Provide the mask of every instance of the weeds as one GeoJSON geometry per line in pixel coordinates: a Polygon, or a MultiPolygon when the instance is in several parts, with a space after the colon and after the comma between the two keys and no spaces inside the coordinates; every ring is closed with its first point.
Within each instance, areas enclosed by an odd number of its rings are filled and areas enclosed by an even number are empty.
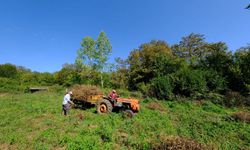
{"type": "Polygon", "coordinates": [[[121,113],[112,113],[108,115],[100,115],[95,113],[95,108],[83,110],[79,109],[70,109],[70,116],[65,117],[60,115],[63,96],[63,92],[56,93],[48,92],[43,92],[32,94],[27,93],[23,94],[7,94],[0,97],[0,127],[0,149],[97,149],[158,149],[168,145],[179,144],[183,143],[187,145],[191,143],[192,146],[203,147],[212,147],[216,149],[249,149],[250,145],[250,125],[242,122],[236,122],[223,119],[233,112],[241,110],[220,107],[209,102],[205,102],[200,105],[195,105],[191,102],[161,102],[149,100],[141,102],[141,111],[132,119],[123,119],[121,113]]]}
{"type": "Polygon", "coordinates": [[[249,123],[250,125],[250,113],[244,112],[235,112],[237,113],[233,113],[231,116],[234,120],[239,121],[246,122],[244,123],[249,123]]]}

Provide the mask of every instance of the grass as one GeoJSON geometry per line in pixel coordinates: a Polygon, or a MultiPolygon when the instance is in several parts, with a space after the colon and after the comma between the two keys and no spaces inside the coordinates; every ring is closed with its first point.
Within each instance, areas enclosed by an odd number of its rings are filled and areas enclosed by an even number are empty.
{"type": "MultiPolygon", "coordinates": [[[[184,103],[172,102],[167,102],[148,100],[141,103],[141,111],[132,119],[124,119],[120,113],[113,113],[109,115],[100,115],[95,113],[95,108],[85,110],[75,109],[70,110],[70,116],[66,117],[61,116],[61,105],[63,96],[63,92],[54,93],[50,92],[42,92],[44,93],[24,94],[0,94],[0,149],[42,149],[108,149],[113,149],[117,150],[130,149],[151,149],[153,145],[157,145],[161,142],[162,137],[179,137],[195,141],[210,148],[219,149],[250,149],[250,125],[244,122],[234,121],[230,116],[233,112],[244,111],[241,109],[227,109],[213,104],[209,102],[199,103],[194,103],[188,102],[184,103]],[[154,109],[154,107],[162,109],[154,109]]],[[[244,110],[249,112],[249,107],[244,110]]]]}

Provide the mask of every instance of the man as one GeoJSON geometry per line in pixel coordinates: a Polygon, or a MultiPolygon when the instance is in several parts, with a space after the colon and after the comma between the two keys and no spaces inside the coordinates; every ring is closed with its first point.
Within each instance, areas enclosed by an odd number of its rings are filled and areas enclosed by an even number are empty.
{"type": "Polygon", "coordinates": [[[70,104],[74,104],[73,103],[70,99],[73,94],[72,91],[70,91],[66,93],[63,100],[62,107],[62,114],[66,116],[67,115],[69,114],[70,104]]]}
{"type": "Polygon", "coordinates": [[[118,95],[115,90],[111,90],[113,91],[109,94],[109,98],[114,101],[116,101],[119,96],[118,95]]]}

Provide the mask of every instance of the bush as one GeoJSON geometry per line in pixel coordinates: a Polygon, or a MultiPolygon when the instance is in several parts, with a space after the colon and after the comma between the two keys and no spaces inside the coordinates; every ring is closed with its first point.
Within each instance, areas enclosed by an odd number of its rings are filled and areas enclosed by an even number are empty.
{"type": "Polygon", "coordinates": [[[206,85],[206,81],[204,76],[205,72],[201,70],[193,70],[187,69],[183,69],[173,74],[174,80],[174,86],[175,84],[174,92],[176,95],[180,95],[179,94],[184,96],[198,98],[203,98],[206,93],[208,90],[206,85]]]}
{"type": "Polygon", "coordinates": [[[206,81],[206,85],[209,91],[214,92],[221,92],[225,90],[227,86],[226,85],[226,81],[224,77],[223,77],[215,71],[213,70],[206,70],[208,71],[204,71],[204,77],[206,81]]]}
{"type": "Polygon", "coordinates": [[[174,87],[173,82],[171,76],[166,76],[162,77],[158,77],[152,80],[150,89],[149,94],[152,96],[156,97],[158,99],[172,99],[173,97],[173,91],[174,87]]]}
{"type": "Polygon", "coordinates": [[[238,106],[242,106],[246,105],[248,100],[247,99],[246,97],[242,96],[239,92],[229,91],[228,91],[225,96],[225,98],[223,104],[224,106],[231,107],[238,106]]]}
{"type": "Polygon", "coordinates": [[[224,103],[224,99],[225,99],[224,95],[219,94],[217,93],[213,93],[211,92],[207,94],[206,99],[211,101],[212,102],[216,104],[218,104],[222,105],[224,103]]]}
{"type": "Polygon", "coordinates": [[[1,65],[0,66],[0,77],[9,78],[16,78],[18,75],[17,69],[15,65],[9,64],[3,64],[1,65]]]}
{"type": "Polygon", "coordinates": [[[22,91],[24,90],[24,86],[23,88],[18,81],[14,79],[4,78],[0,78],[0,91],[3,92],[9,92],[22,91]]]}

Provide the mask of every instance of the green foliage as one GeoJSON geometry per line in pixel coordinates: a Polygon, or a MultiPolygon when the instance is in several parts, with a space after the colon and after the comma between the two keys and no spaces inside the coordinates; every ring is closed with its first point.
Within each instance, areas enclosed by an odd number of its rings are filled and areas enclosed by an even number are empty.
{"type": "Polygon", "coordinates": [[[222,105],[224,103],[224,99],[225,99],[224,95],[223,95],[216,93],[211,92],[209,93],[208,93],[206,97],[207,99],[208,100],[214,103],[214,104],[218,104],[222,105]]]}
{"type": "Polygon", "coordinates": [[[10,91],[14,93],[14,92],[19,91],[25,90],[24,89],[24,87],[20,86],[20,82],[16,81],[18,80],[7,78],[1,78],[0,76],[0,92],[10,92],[10,91]]]}
{"type": "Polygon", "coordinates": [[[186,61],[192,65],[196,64],[198,60],[202,60],[209,52],[209,49],[207,49],[207,44],[205,41],[204,35],[191,33],[187,36],[183,37],[179,44],[176,44],[172,46],[173,51],[175,55],[181,58],[185,58],[186,61]]]}
{"type": "Polygon", "coordinates": [[[76,62],[78,65],[83,63],[83,60],[86,61],[89,66],[94,67],[95,63],[96,63],[95,60],[97,56],[96,55],[95,43],[94,39],[93,39],[90,37],[86,37],[82,40],[81,44],[81,48],[77,51],[78,55],[76,61],[76,62]]]}
{"type": "MultiPolygon", "coordinates": [[[[86,37],[82,40],[81,45],[81,47],[77,52],[78,55],[75,61],[76,66],[82,66],[82,64],[85,60],[85,64],[89,66],[92,70],[96,71],[100,71],[101,73],[106,70],[108,57],[110,55],[112,51],[112,47],[110,43],[108,37],[107,39],[106,33],[102,31],[99,35],[96,41],[94,39],[90,37],[86,37]]],[[[104,83],[103,79],[103,75],[101,74],[100,74],[101,82],[101,83],[102,88],[104,83]]]]}
{"type": "Polygon", "coordinates": [[[217,92],[219,93],[225,91],[227,88],[226,79],[220,75],[220,74],[213,70],[205,70],[203,74],[204,74],[204,80],[206,81],[206,85],[209,91],[212,92],[217,92]]]}
{"type": "Polygon", "coordinates": [[[81,79],[80,75],[77,71],[75,65],[73,65],[65,64],[61,70],[59,72],[55,73],[55,77],[56,83],[61,84],[59,85],[70,86],[74,84],[78,84],[81,83],[81,79]]]}
{"type": "Polygon", "coordinates": [[[235,54],[235,58],[236,64],[239,68],[242,76],[241,77],[243,81],[247,84],[250,84],[250,71],[249,67],[250,61],[250,46],[245,46],[247,47],[243,47],[237,50],[235,54]]]}
{"type": "Polygon", "coordinates": [[[17,69],[15,65],[9,64],[0,64],[0,77],[9,78],[16,78],[18,75],[17,69]]]}
{"type": "Polygon", "coordinates": [[[106,65],[107,59],[108,61],[108,56],[110,55],[112,51],[112,47],[110,42],[109,41],[108,37],[107,37],[105,32],[102,31],[99,35],[97,40],[96,43],[96,52],[97,62],[97,66],[98,70],[104,71],[103,70],[106,65]]]}
{"type": "Polygon", "coordinates": [[[162,77],[158,77],[153,79],[151,83],[150,90],[150,95],[162,100],[166,99],[164,100],[170,99],[174,96],[173,92],[175,85],[174,87],[174,83],[172,77],[173,76],[166,76],[162,77]]]}
{"type": "Polygon", "coordinates": [[[238,92],[230,91],[228,91],[225,96],[225,98],[223,102],[223,105],[229,107],[241,106],[245,106],[249,104],[248,101],[249,101],[248,98],[247,98],[243,96],[238,92]]]}
{"type": "Polygon", "coordinates": [[[158,57],[161,55],[168,56],[172,56],[172,52],[167,43],[163,41],[151,41],[151,42],[143,44],[137,49],[133,50],[130,54],[128,60],[129,66],[130,64],[128,76],[129,76],[128,84],[130,89],[138,89],[138,88],[137,84],[143,82],[146,84],[150,82],[151,79],[155,77],[156,73],[154,69],[155,68],[154,64],[156,57],[158,57]]]}
{"type": "Polygon", "coordinates": [[[19,79],[22,84],[27,85],[35,85],[50,86],[54,84],[55,84],[55,79],[53,75],[54,74],[46,73],[41,73],[32,72],[28,73],[25,73],[20,76],[20,79],[19,79]]]}
{"type": "Polygon", "coordinates": [[[204,77],[204,73],[202,70],[198,70],[182,69],[184,70],[180,70],[173,75],[175,77],[174,82],[175,87],[174,89],[174,93],[190,97],[190,96],[193,97],[202,98],[207,91],[206,81],[204,77]]]}

